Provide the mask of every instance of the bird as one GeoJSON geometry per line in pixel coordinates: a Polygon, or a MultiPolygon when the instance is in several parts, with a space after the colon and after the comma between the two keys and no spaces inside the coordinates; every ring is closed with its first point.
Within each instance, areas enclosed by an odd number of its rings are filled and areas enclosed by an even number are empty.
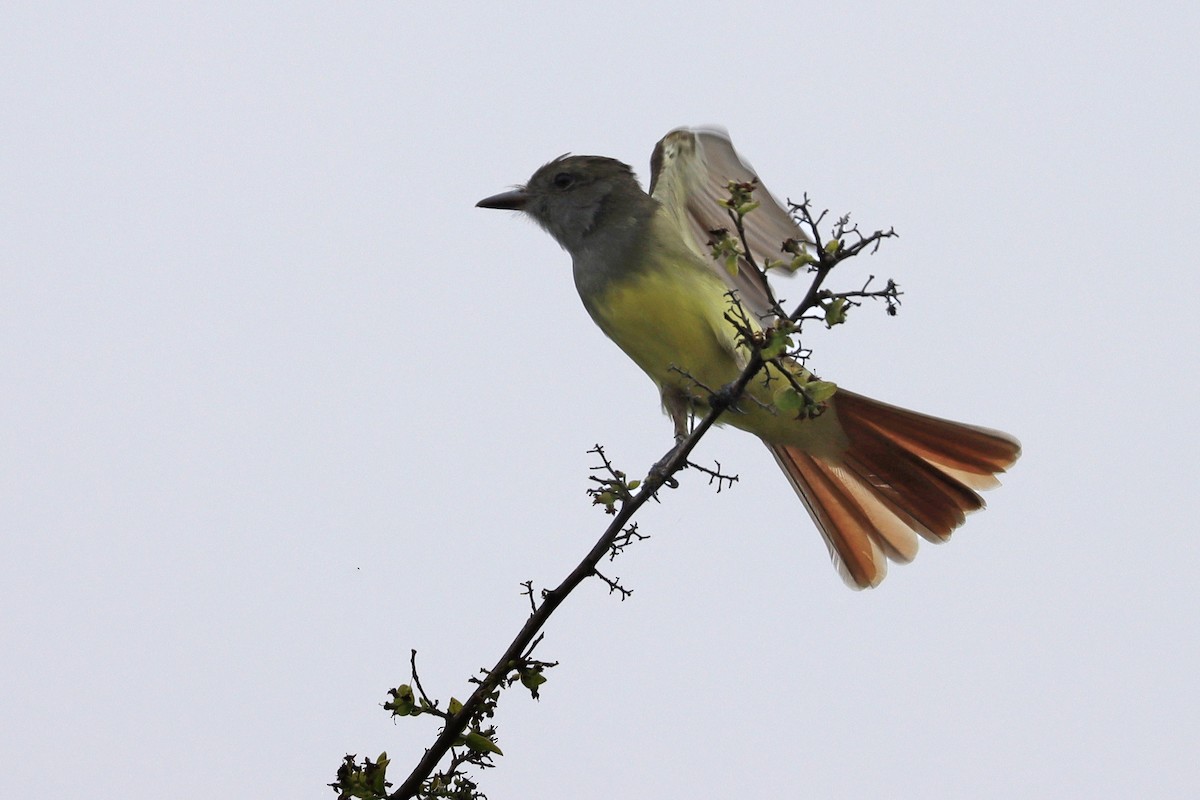
{"type": "MultiPolygon", "coordinates": [[[[685,435],[691,415],[707,408],[711,392],[736,380],[750,358],[742,335],[730,320],[731,296],[745,309],[755,331],[771,323],[776,308],[764,273],[743,260],[732,270],[712,258],[709,232],[730,224],[726,205],[730,182],[753,182],[758,207],[744,216],[745,244],[760,265],[787,240],[809,244],[807,234],[765,187],[722,128],[677,128],[659,140],[652,154],[649,190],[643,190],[631,166],[610,157],[565,154],[541,166],[523,186],[479,200],[477,207],[521,211],[551,235],[570,254],[575,284],[585,309],[600,329],[656,383],[678,439],[685,435]]],[[[915,558],[920,538],[936,543],[946,541],[969,513],[985,508],[979,492],[994,487],[1022,453],[1019,440],[998,430],[951,421],[881,402],[838,386],[816,415],[783,412],[775,403],[777,386],[758,376],[745,389],[750,398],[737,402],[717,420],[759,437],[770,450],[817,527],[844,582],[854,590],[875,587],[886,577],[888,560],[904,564],[915,558]]],[[[795,364],[790,368],[806,378],[811,374],[795,364]]]]}

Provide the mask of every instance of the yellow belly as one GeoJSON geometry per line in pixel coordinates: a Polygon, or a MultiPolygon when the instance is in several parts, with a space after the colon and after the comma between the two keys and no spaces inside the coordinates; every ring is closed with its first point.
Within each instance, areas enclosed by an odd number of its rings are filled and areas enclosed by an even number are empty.
{"type": "MultiPolygon", "coordinates": [[[[655,381],[664,393],[680,393],[694,398],[701,407],[709,394],[737,379],[749,356],[739,345],[737,333],[724,316],[732,309],[727,286],[690,252],[665,254],[659,251],[654,265],[608,285],[592,304],[591,313],[602,330],[655,381]]],[[[773,392],[783,384],[766,385],[760,377],[747,388],[754,398],[746,398],[720,421],[753,433],[771,443],[795,445],[813,453],[831,453],[844,447],[845,441],[833,407],[816,419],[797,419],[794,414],[780,412],[771,407],[773,392]]]]}
{"type": "Polygon", "coordinates": [[[602,330],[661,387],[672,386],[703,396],[704,388],[696,389],[696,381],[713,391],[736,378],[740,370],[734,331],[723,318],[730,305],[724,285],[713,274],[673,266],[637,274],[608,287],[596,304],[594,315],[602,330]]]}

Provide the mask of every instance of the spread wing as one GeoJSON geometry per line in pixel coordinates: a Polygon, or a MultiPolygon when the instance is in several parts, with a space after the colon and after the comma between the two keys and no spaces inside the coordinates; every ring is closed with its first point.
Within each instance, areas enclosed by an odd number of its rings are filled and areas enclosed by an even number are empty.
{"type": "MultiPolygon", "coordinates": [[[[769,294],[763,278],[742,259],[737,275],[732,275],[712,258],[707,242],[712,238],[709,231],[723,227],[735,235],[728,211],[717,202],[728,197],[727,181],[747,181],[757,176],[752,167],[739,157],[725,131],[715,128],[680,128],[670,132],[656,145],[651,162],[650,194],[668,210],[691,246],[730,286],[738,291],[744,304],[762,318],[770,317],[769,294]]],[[[782,242],[788,239],[808,241],[807,237],[761,182],[754,196],[761,205],[745,217],[744,223],[750,252],[761,266],[767,258],[780,259],[782,242]]]]}

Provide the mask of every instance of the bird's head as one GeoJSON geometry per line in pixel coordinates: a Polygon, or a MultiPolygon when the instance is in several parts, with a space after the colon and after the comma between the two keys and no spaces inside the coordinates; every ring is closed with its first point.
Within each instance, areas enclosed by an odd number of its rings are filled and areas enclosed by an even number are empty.
{"type": "Polygon", "coordinates": [[[585,247],[590,237],[609,228],[623,228],[628,224],[637,222],[655,204],[641,188],[631,168],[622,162],[607,157],[565,155],[548,163],[536,171],[525,186],[478,201],[477,207],[518,210],[527,214],[556,239],[564,248],[573,253],[585,247]]]}

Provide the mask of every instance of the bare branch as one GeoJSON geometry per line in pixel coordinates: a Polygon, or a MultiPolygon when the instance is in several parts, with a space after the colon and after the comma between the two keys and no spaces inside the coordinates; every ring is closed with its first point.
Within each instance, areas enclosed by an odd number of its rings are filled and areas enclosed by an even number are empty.
{"type": "Polygon", "coordinates": [[[718,494],[726,487],[730,487],[735,483],[739,481],[739,475],[728,475],[721,472],[721,465],[719,461],[714,461],[715,465],[715,469],[711,469],[689,461],[685,464],[689,468],[694,469],[709,477],[708,485],[716,484],[718,494]]]}
{"type": "Polygon", "coordinates": [[[609,593],[619,593],[621,601],[623,601],[632,595],[633,591],[623,587],[619,582],[619,577],[610,579],[598,570],[593,570],[593,575],[609,586],[609,593]]]}

